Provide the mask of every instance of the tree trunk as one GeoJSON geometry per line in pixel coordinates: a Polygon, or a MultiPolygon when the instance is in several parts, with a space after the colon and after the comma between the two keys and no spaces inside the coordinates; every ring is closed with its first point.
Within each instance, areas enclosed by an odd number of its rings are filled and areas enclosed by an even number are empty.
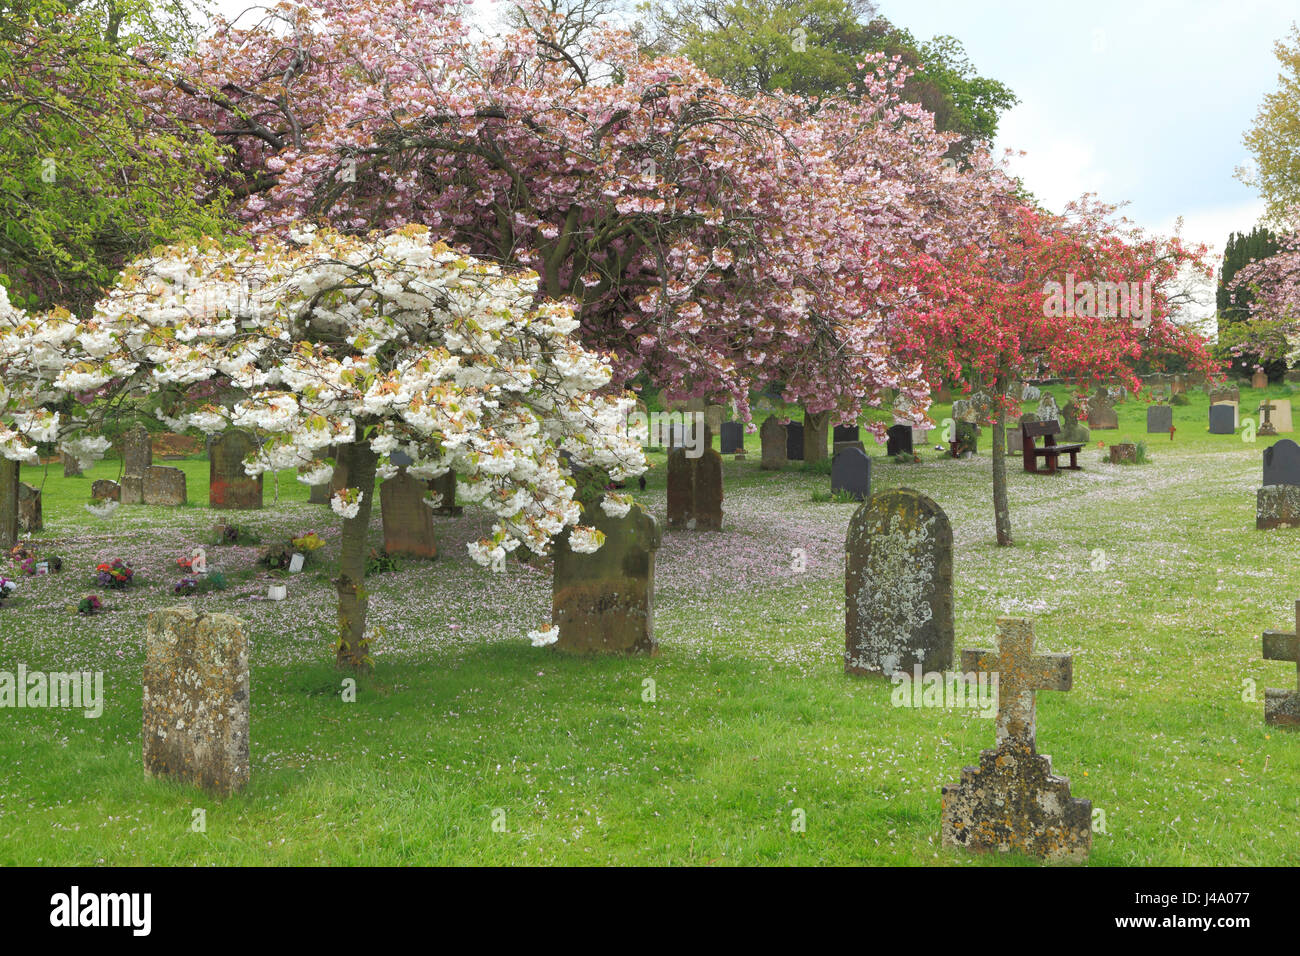
{"type": "Polygon", "coordinates": [[[346,463],[349,487],[359,489],[363,494],[358,512],[355,517],[344,520],[339,577],[335,580],[338,596],[339,638],[336,651],[336,663],[339,668],[354,671],[370,670],[369,642],[365,638],[368,597],[365,587],[365,570],[368,553],[368,534],[375,490],[377,456],[366,441],[360,440],[340,447],[341,459],[346,463]]]}
{"type": "Polygon", "coordinates": [[[11,548],[18,540],[18,490],[20,470],[19,462],[0,457],[0,547],[11,548]]]}
{"type": "MultiPolygon", "coordinates": [[[[993,494],[997,543],[1000,547],[1013,545],[1011,533],[1007,487],[1005,415],[999,407],[994,417],[992,443],[993,494]]],[[[1001,396],[1003,382],[999,380],[996,394],[1001,396]]]]}
{"type": "Polygon", "coordinates": [[[805,409],[804,420],[804,456],[805,462],[814,462],[828,458],[827,443],[829,430],[830,412],[809,413],[805,409]]]}

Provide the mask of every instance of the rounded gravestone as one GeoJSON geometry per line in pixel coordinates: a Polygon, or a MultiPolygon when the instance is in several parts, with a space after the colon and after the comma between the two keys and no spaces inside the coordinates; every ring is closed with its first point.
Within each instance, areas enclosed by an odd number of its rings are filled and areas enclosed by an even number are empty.
{"type": "Polygon", "coordinates": [[[898,488],[877,493],[857,509],[850,522],[846,542],[846,673],[891,675],[911,671],[917,664],[927,673],[943,671],[953,663],[954,629],[953,580],[953,536],[948,516],[931,498],[910,489],[898,488]]]}

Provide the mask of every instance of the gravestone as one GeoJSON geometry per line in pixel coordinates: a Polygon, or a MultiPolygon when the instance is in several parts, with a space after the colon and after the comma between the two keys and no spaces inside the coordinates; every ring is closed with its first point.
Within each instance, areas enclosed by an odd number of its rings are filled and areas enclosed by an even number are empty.
{"type": "Polygon", "coordinates": [[[1087,419],[1088,426],[1092,429],[1101,430],[1119,429],[1117,413],[1110,401],[1108,394],[1099,389],[1089,400],[1089,407],[1087,419]]]}
{"type": "Polygon", "coordinates": [[[720,433],[720,453],[724,455],[738,455],[742,457],[745,455],[744,440],[744,427],[742,423],[734,421],[728,421],[721,424],[720,433]]]}
{"type": "Polygon", "coordinates": [[[1300,486],[1288,484],[1264,485],[1257,492],[1257,530],[1265,530],[1281,527],[1300,527],[1300,486]]]}
{"type": "Polygon", "coordinates": [[[850,522],[846,540],[846,637],[845,668],[847,673],[891,675],[921,666],[925,672],[941,671],[952,665],[954,634],[953,575],[953,540],[950,522],[941,508],[931,499],[911,489],[901,488],[878,492],[856,510],[850,522]]]}
{"type": "Polygon", "coordinates": [[[1089,442],[1090,436],[1089,429],[1079,422],[1079,409],[1077,403],[1070,402],[1061,410],[1062,432],[1058,439],[1061,444],[1089,442]]]}
{"type": "Polygon", "coordinates": [[[1091,851],[1091,801],[1071,797],[1069,780],[1052,773],[1051,758],[1036,751],[1036,692],[1040,690],[1069,690],[1072,685],[1072,658],[1064,654],[1033,655],[1033,627],[1030,619],[1000,618],[998,651],[965,650],[962,654],[963,673],[997,675],[997,748],[982,751],[978,766],[963,768],[960,783],[942,787],[942,844],[980,852],[1019,852],[1045,860],[1083,862],[1091,851]]]}
{"type": "MultiPolygon", "coordinates": [[[[184,506],[187,502],[185,471],[178,468],[167,466],[151,466],[146,472],[142,484],[142,504],[149,505],[176,507],[184,506]]],[[[124,476],[123,489],[126,481],[124,476]]]]}
{"type": "Polygon", "coordinates": [[[230,510],[259,509],[263,507],[263,476],[250,477],[245,473],[244,460],[257,450],[257,443],[247,431],[232,430],[213,437],[209,445],[210,466],[209,507],[216,510],[230,510]]]}
{"type": "Polygon", "coordinates": [[[1236,387],[1230,388],[1219,387],[1209,390],[1209,400],[1211,405],[1217,404],[1221,402],[1228,402],[1239,403],[1240,399],[1239,391],[1236,387]]]}
{"type": "Polygon", "coordinates": [[[1173,425],[1173,408],[1168,405],[1154,405],[1147,408],[1146,430],[1148,434],[1167,434],[1173,425]]]}
{"type": "Polygon", "coordinates": [[[431,483],[413,478],[405,467],[399,467],[397,474],[381,483],[379,491],[385,553],[391,556],[425,559],[437,557],[437,549],[432,509],[424,502],[431,483]]]}
{"type": "Polygon", "coordinates": [[[653,517],[635,503],[624,517],[609,517],[599,505],[584,506],[581,523],[605,533],[605,541],[597,552],[586,554],[569,549],[567,532],[554,545],[552,622],[560,628],[556,648],[575,652],[656,653],[658,646],[654,633],[653,608],[655,552],[660,547],[661,533],[653,517]]]}
{"type": "Polygon", "coordinates": [[[862,441],[859,425],[838,425],[834,427],[832,436],[833,446],[836,446],[842,443],[859,443],[862,441]]]}
{"type": "Polygon", "coordinates": [[[887,441],[886,454],[891,457],[900,454],[913,454],[913,434],[911,425],[896,424],[887,429],[887,441]]]}
{"type": "Polygon", "coordinates": [[[1046,421],[1060,418],[1060,409],[1055,399],[1051,393],[1043,393],[1043,396],[1036,407],[1035,414],[1039,421],[1046,421]]]}
{"type": "Polygon", "coordinates": [[[957,422],[955,429],[955,439],[950,450],[953,457],[961,457],[978,454],[978,439],[980,432],[979,426],[969,422],[957,422]]]}
{"type": "Polygon", "coordinates": [[[459,516],[463,513],[464,507],[455,504],[457,483],[456,472],[450,469],[445,474],[430,481],[429,486],[433,492],[433,499],[435,503],[432,509],[433,514],[439,516],[459,516]]]}
{"type": "Polygon", "coordinates": [[[324,483],[310,486],[309,504],[329,504],[331,496],[331,487],[330,483],[324,483]]]}
{"type": "Polygon", "coordinates": [[[773,470],[782,468],[787,462],[787,444],[786,427],[780,424],[775,416],[769,416],[763,423],[760,429],[760,436],[762,457],[760,467],[764,469],[773,470]]]}
{"type": "Polygon", "coordinates": [[[1275,398],[1268,400],[1267,404],[1271,405],[1268,418],[1277,434],[1288,434],[1294,432],[1291,401],[1287,399],[1279,399],[1275,398]]]}
{"type": "Polygon", "coordinates": [[[18,528],[24,534],[30,535],[43,530],[42,492],[38,489],[20,481],[18,488],[18,528]]]}
{"type": "Polygon", "coordinates": [[[804,425],[799,422],[791,421],[786,426],[786,458],[791,461],[804,461],[804,425]]]}
{"type": "Polygon", "coordinates": [[[148,621],[143,682],[143,764],[147,775],[181,781],[224,796],[244,788],[249,778],[249,683],[248,642],[245,627],[239,619],[225,614],[199,615],[190,605],[152,612],[148,621]]]}
{"type": "Polygon", "coordinates": [[[1261,390],[1267,388],[1268,382],[1268,377],[1261,369],[1253,374],[1251,382],[1252,389],[1261,390]]]}
{"type": "Polygon", "coordinates": [[[152,442],[149,432],[141,425],[137,424],[123,436],[123,473],[121,484],[120,500],[122,504],[136,505],[145,503],[145,476],[152,464],[152,442]]]}
{"type": "Polygon", "coordinates": [[[1292,662],[1297,663],[1297,680],[1291,689],[1265,688],[1265,723],[1274,726],[1295,727],[1300,726],[1300,652],[1300,639],[1296,638],[1300,631],[1300,601],[1296,601],[1296,630],[1291,632],[1265,631],[1263,635],[1262,655],[1265,660],[1292,662]]]}
{"type": "Polygon", "coordinates": [[[1137,446],[1133,443],[1117,443],[1109,446],[1109,460],[1111,464],[1137,464],[1137,446]]]}
{"type": "Polygon", "coordinates": [[[667,474],[667,524],[670,529],[683,528],[690,530],[721,530],[723,516],[722,461],[720,452],[707,448],[699,458],[689,458],[685,448],[678,448],[669,452],[667,474]]]}
{"type": "Polygon", "coordinates": [[[79,460],[65,452],[61,454],[61,459],[63,467],[63,477],[70,478],[81,477],[83,473],[79,460]]]}
{"type": "Polygon", "coordinates": [[[1020,426],[1026,421],[1037,420],[1032,414],[1026,413],[1021,415],[1017,421],[1005,423],[1004,430],[1006,441],[1006,450],[1008,454],[1023,454],[1023,433],[1020,426]]]}
{"type": "Polygon", "coordinates": [[[1263,485],[1300,485],[1300,445],[1290,439],[1282,439],[1263,451],[1263,485]]]}
{"type": "Polygon", "coordinates": [[[1209,430],[1211,434],[1234,434],[1236,427],[1236,406],[1229,404],[1216,404],[1209,407],[1209,430]]]}
{"type": "Polygon", "coordinates": [[[91,492],[91,498],[95,501],[120,501],[121,489],[117,482],[106,479],[97,479],[92,483],[91,492]]]}
{"type": "Polygon", "coordinates": [[[837,451],[832,461],[831,482],[831,494],[844,493],[851,495],[855,500],[862,501],[870,496],[870,460],[864,452],[852,446],[846,446],[837,451]]]}

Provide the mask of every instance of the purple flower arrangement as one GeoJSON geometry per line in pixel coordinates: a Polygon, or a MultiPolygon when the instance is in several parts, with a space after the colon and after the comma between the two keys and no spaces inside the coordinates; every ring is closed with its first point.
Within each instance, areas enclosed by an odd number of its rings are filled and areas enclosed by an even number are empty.
{"type": "Polygon", "coordinates": [[[97,566],[96,570],[98,583],[103,586],[119,590],[125,589],[131,584],[134,577],[134,570],[121,559],[116,559],[110,563],[104,563],[97,566]]]}

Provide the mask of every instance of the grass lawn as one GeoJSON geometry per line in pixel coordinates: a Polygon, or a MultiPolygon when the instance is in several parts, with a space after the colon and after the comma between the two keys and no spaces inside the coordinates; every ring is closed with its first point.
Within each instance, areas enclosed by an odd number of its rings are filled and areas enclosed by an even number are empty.
{"type": "MultiPolygon", "coordinates": [[[[813,501],[830,479],[810,471],[762,472],[754,434],[748,462],[726,461],[723,532],[667,532],[657,561],[656,628],[663,649],[655,659],[580,659],[530,647],[525,632],[549,621],[550,572],[513,562],[497,576],[470,563],[464,548],[488,523],[480,513],[439,520],[441,558],[371,578],[373,619],[382,627],[375,673],[360,680],[356,703],[344,703],[332,664],[333,594],[328,578],[338,551],[338,521],[290,479],[264,511],[219,515],[204,508],[123,508],[105,520],[84,511],[92,478],[115,477],[118,462],[104,462],[79,480],[25,468],[24,481],[44,485],[46,528],[37,547],[65,557],[62,575],[30,579],[0,611],[0,670],[103,670],[107,703],[98,720],[55,709],[0,711],[0,864],[924,864],[976,866],[1028,862],[970,856],[939,847],[939,790],[993,743],[993,722],[971,711],[893,708],[890,682],[843,675],[843,538],[854,504],[813,501]],[[330,542],[280,603],[265,601],[254,548],[210,548],[209,563],[229,573],[232,589],[187,600],[246,619],[252,638],[252,782],[244,793],[225,800],[143,777],[140,744],[144,622],[150,610],[174,603],[175,561],[226,518],[256,530],[265,542],[314,529],[330,542]],[[119,556],[136,566],[141,582],[130,592],[100,592],[109,612],[89,619],[74,614],[75,601],[93,589],[93,565],[119,556]],[[206,832],[192,831],[193,810],[206,810],[206,832]],[[793,550],[806,552],[806,571],[793,570],[793,550]],[[806,815],[806,832],[791,829],[798,809],[806,815]]],[[[1081,454],[1082,472],[1039,477],[1009,467],[1015,548],[994,547],[987,428],[978,459],[957,462],[927,451],[918,465],[897,465],[875,449],[873,488],[903,485],[928,493],[947,511],[954,528],[957,647],[992,646],[999,614],[1035,617],[1038,650],[1074,654],[1074,691],[1039,693],[1038,748],[1104,816],[1105,831],[1095,834],[1092,865],[1300,864],[1300,736],[1263,725],[1263,687],[1295,687],[1295,666],[1260,660],[1262,630],[1291,628],[1300,591],[1299,530],[1254,530],[1261,450],[1274,440],[1208,435],[1205,395],[1174,409],[1177,436],[1146,435],[1143,403],[1119,405],[1120,430],[1093,433],[1093,442],[1148,439],[1148,465],[1108,466],[1095,446],[1081,454]]],[[[207,464],[185,460],[191,502],[207,502],[207,464]]],[[[665,497],[661,455],[642,500],[662,520],[665,497]]],[[[1264,394],[1243,390],[1243,418],[1264,394]]]]}

